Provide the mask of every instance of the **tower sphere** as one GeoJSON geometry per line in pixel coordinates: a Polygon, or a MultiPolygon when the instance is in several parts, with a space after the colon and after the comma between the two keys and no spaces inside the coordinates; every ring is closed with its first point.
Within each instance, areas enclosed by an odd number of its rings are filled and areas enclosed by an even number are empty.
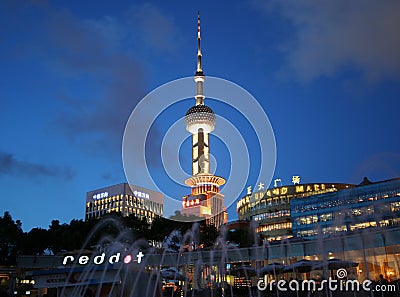
{"type": "Polygon", "coordinates": [[[192,134],[198,133],[199,129],[202,129],[204,133],[208,133],[213,132],[216,121],[216,117],[212,109],[205,105],[195,105],[188,110],[185,117],[186,129],[192,134]]]}

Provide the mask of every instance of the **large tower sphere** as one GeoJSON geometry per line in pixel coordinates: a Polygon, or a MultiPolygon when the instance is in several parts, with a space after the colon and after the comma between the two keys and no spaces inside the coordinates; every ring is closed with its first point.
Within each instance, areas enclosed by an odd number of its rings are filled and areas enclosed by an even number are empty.
{"type": "Polygon", "coordinates": [[[195,134],[199,132],[199,129],[201,129],[206,133],[211,133],[214,129],[216,121],[216,117],[212,109],[205,105],[195,105],[188,110],[185,117],[186,128],[191,134],[195,134]]]}

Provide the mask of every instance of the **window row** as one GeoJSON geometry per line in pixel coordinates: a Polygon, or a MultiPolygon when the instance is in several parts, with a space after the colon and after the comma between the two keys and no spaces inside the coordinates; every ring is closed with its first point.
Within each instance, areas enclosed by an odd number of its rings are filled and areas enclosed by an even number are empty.
{"type": "Polygon", "coordinates": [[[267,225],[260,226],[257,228],[257,232],[263,232],[277,230],[287,229],[291,229],[292,227],[292,223],[290,222],[286,222],[284,223],[279,223],[267,225]]]}
{"type": "Polygon", "coordinates": [[[253,216],[253,220],[255,221],[259,221],[267,219],[277,218],[284,217],[290,217],[290,210],[286,209],[288,210],[284,210],[268,213],[270,212],[260,214],[253,216]]]}

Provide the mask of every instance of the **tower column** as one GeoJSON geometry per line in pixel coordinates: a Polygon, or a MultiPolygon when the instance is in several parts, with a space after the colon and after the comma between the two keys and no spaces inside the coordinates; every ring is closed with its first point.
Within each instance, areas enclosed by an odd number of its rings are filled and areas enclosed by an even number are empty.
{"type": "Polygon", "coordinates": [[[193,149],[192,156],[193,156],[192,173],[193,176],[199,174],[199,173],[208,174],[210,169],[209,158],[209,135],[200,128],[197,134],[192,134],[192,144],[193,142],[192,151],[193,149]]]}

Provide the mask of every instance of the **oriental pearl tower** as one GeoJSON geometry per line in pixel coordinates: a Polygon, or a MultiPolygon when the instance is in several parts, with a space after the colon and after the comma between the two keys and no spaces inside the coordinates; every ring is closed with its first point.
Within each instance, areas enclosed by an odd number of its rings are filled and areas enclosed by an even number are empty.
{"type": "Polygon", "coordinates": [[[197,67],[194,78],[196,86],[195,105],[190,108],[186,113],[185,120],[187,131],[192,134],[192,177],[186,179],[185,184],[191,187],[191,194],[183,197],[182,208],[182,215],[190,215],[206,219],[207,223],[213,225],[218,228],[222,224],[227,222],[227,214],[224,205],[224,195],[220,193],[220,187],[225,183],[225,179],[210,173],[210,150],[209,135],[214,129],[216,121],[216,117],[212,109],[204,104],[205,97],[203,90],[205,79],[202,67],[202,56],[200,44],[201,43],[200,24],[200,14],[198,14],[198,28],[197,41],[198,45],[197,52],[197,67]]]}

